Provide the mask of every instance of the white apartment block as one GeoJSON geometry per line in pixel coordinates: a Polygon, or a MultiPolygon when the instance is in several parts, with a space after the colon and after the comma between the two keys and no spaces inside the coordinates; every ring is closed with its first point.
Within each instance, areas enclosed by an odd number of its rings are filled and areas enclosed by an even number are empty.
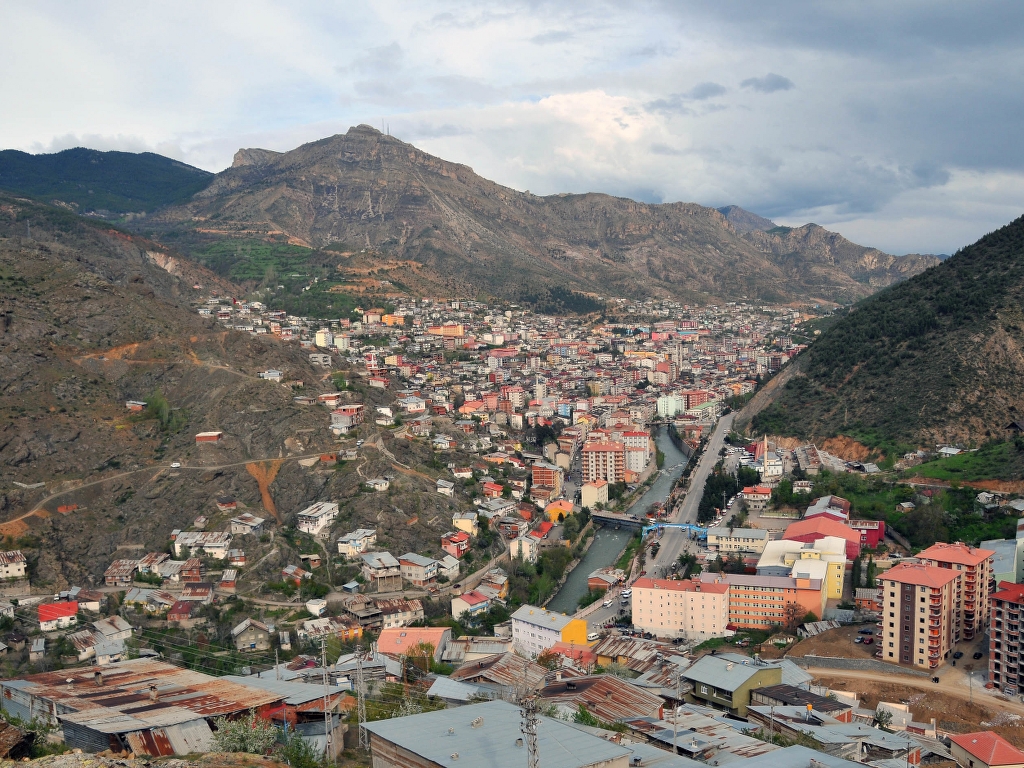
{"type": "Polygon", "coordinates": [[[328,538],[330,526],[337,517],[339,509],[338,504],[329,502],[317,502],[299,513],[297,521],[297,527],[302,532],[322,538],[328,538]]]}
{"type": "Polygon", "coordinates": [[[711,581],[671,580],[640,578],[632,585],[631,604],[632,619],[635,626],[662,638],[682,638],[701,641],[726,635],[726,628],[729,621],[729,585],[724,581],[711,581]]]}

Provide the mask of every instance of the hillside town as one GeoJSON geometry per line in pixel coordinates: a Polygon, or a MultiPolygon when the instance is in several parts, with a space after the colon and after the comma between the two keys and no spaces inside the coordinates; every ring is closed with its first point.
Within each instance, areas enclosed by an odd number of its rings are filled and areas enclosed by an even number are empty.
{"type": "MultiPolygon", "coordinates": [[[[974,732],[920,705],[921,694],[889,701],[842,678],[847,671],[944,690],[966,686],[972,700],[995,711],[1019,707],[1018,620],[1022,605],[1024,523],[1013,539],[914,546],[896,529],[820,483],[839,474],[869,478],[880,469],[869,462],[845,461],[812,444],[792,445],[731,431],[733,414],[806,346],[796,342],[814,316],[787,308],[738,304],[695,308],[673,302],[617,302],[613,319],[549,317],[511,306],[501,311],[473,301],[410,301],[328,322],[288,316],[259,304],[212,296],[195,309],[231,329],[309,350],[306,370],[261,370],[264,386],[288,388],[296,405],[320,410],[334,445],[299,462],[311,472],[337,472],[385,448],[380,435],[429,447],[429,465],[405,466],[391,455],[393,474],[359,477],[367,498],[393,499],[397,478],[416,474],[422,492],[444,503],[444,533],[407,551],[388,548],[378,526],[349,527],[345,498],[308,498],[285,518],[222,494],[196,513],[190,529],[168,529],[166,551],[118,552],[98,582],[40,595],[20,550],[0,553],[5,680],[0,681],[0,709],[16,725],[7,755],[17,757],[37,738],[87,752],[156,757],[217,750],[230,722],[256,716],[267,726],[303,736],[323,760],[339,762],[368,749],[376,765],[452,765],[456,760],[503,765],[630,765],[853,766],[1022,764],[1024,756],[995,729],[974,732]],[[255,570],[277,540],[293,543],[298,556],[269,579],[255,570]],[[601,537],[613,535],[610,553],[595,559],[601,537]],[[553,608],[571,590],[569,608],[553,608]]],[[[201,467],[204,454],[233,436],[208,429],[195,434],[196,453],[170,464],[171,469],[201,467]]],[[[1024,500],[987,492],[976,503],[1000,515],[1021,516],[1024,500]]],[[[893,512],[909,516],[930,497],[901,500],[893,512]]],[[[131,414],[151,407],[141,399],[125,402],[131,414]]]]}

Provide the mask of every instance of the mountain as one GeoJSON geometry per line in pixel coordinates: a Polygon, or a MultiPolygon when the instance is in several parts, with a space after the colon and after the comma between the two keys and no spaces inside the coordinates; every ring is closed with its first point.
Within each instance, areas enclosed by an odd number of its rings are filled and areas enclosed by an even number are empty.
{"type": "Polygon", "coordinates": [[[105,152],[82,148],[74,148],[51,154],[31,154],[14,150],[0,151],[0,189],[50,201],[57,200],[80,212],[108,215],[143,212],[186,200],[209,183],[213,174],[154,153],[105,152]]]}
{"type": "Polygon", "coordinates": [[[786,374],[786,382],[775,387],[773,401],[752,420],[755,431],[817,439],[844,434],[873,446],[881,443],[932,446],[937,443],[965,443],[1005,437],[1005,425],[1021,416],[1020,382],[1024,376],[1024,310],[1019,299],[1024,292],[1024,217],[986,236],[932,268],[866,299],[823,333],[786,374]]]}
{"type": "MultiPolygon", "coordinates": [[[[197,304],[212,292],[234,296],[238,288],[161,245],[61,209],[0,193],[0,446],[0,532],[8,547],[25,550],[35,587],[99,584],[104,570],[118,552],[165,551],[172,528],[189,529],[198,514],[209,516],[212,530],[222,530],[233,513],[218,512],[215,498],[228,494],[257,515],[292,525],[295,513],[314,501],[330,499],[345,503],[339,524],[377,527],[399,552],[437,546],[459,502],[438,497],[431,478],[400,475],[393,483],[391,501],[409,510],[409,515],[361,490],[362,479],[396,471],[384,451],[365,450],[359,460],[328,471],[299,464],[298,459],[338,450],[323,409],[295,404],[293,387],[259,378],[258,373],[271,367],[283,371],[287,381],[303,380],[306,395],[334,389],[333,383],[309,363],[307,351],[294,344],[232,330],[196,313],[197,304]],[[196,445],[194,434],[208,430],[222,430],[225,439],[216,445],[196,445]],[[154,406],[137,416],[126,411],[125,401],[150,399],[154,406]],[[429,500],[430,518],[412,519],[422,500],[429,500]],[[174,459],[186,465],[181,469],[169,468],[174,459]]],[[[252,562],[263,562],[252,574],[270,578],[299,555],[285,538],[266,543],[249,536],[242,543],[252,562]]],[[[382,437],[397,460],[417,466],[430,458],[430,448],[393,437],[386,429],[382,437]]],[[[368,409],[392,395],[355,385],[368,409]]]]}
{"type": "Polygon", "coordinates": [[[479,176],[466,166],[445,161],[365,125],[284,153],[255,149],[239,150],[232,165],[189,201],[132,223],[143,233],[176,246],[215,269],[234,269],[238,254],[231,254],[231,266],[221,267],[222,241],[273,242],[335,254],[317,265],[329,272],[353,255],[392,262],[389,280],[420,291],[522,297],[545,292],[554,286],[601,296],[670,296],[694,300],[716,297],[772,301],[853,301],[927,266],[926,260],[907,262],[864,248],[877,256],[858,261],[823,247],[824,236],[774,236],[757,230],[742,232],[719,210],[689,203],[648,204],[602,194],[562,194],[543,197],[503,187],[479,176]]]}
{"type": "Polygon", "coordinates": [[[736,231],[742,234],[753,231],[765,231],[774,229],[777,225],[770,220],[734,205],[717,208],[736,231]]]}

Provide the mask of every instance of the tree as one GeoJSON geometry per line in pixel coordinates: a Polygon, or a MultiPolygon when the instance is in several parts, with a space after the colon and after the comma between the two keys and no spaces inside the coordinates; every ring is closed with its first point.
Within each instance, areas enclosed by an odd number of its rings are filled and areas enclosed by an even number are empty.
{"type": "Polygon", "coordinates": [[[869,560],[867,566],[867,582],[866,586],[873,589],[876,585],[877,566],[873,560],[873,556],[869,556],[869,560]]]}
{"type": "Polygon", "coordinates": [[[789,602],[784,607],[782,625],[787,632],[794,632],[803,621],[805,614],[804,608],[795,602],[789,602]]]}
{"type": "Polygon", "coordinates": [[[536,659],[537,664],[551,671],[555,671],[562,667],[560,655],[550,649],[546,649],[539,654],[536,659]]]}
{"type": "Polygon", "coordinates": [[[861,565],[862,559],[860,555],[852,562],[851,575],[851,579],[852,587],[855,589],[861,586],[862,580],[862,569],[861,565]]]}
{"type": "Polygon", "coordinates": [[[222,717],[215,720],[216,731],[214,735],[214,745],[219,752],[242,752],[265,755],[272,749],[277,740],[278,730],[271,722],[259,716],[255,710],[249,710],[247,715],[237,720],[232,720],[222,717]]]}
{"type": "Polygon", "coordinates": [[[874,712],[874,718],[881,728],[886,728],[892,723],[892,712],[879,708],[874,712]]]}

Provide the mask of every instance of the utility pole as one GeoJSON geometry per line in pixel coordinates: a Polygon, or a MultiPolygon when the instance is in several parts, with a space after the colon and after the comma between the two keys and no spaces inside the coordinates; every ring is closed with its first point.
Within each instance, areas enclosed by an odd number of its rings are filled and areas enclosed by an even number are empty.
{"type": "Polygon", "coordinates": [[[280,680],[279,657],[279,649],[275,647],[275,679],[279,681],[280,680]]]}
{"type": "Polygon", "coordinates": [[[324,758],[326,762],[332,762],[331,747],[332,738],[331,734],[332,716],[329,709],[329,697],[327,667],[326,654],[326,636],[321,638],[322,663],[323,671],[323,702],[325,729],[325,753],[324,758]]]}
{"type": "Polygon", "coordinates": [[[537,704],[535,696],[527,696],[521,700],[521,729],[526,741],[528,756],[528,768],[540,768],[537,738],[537,704]]]}
{"type": "Polygon", "coordinates": [[[680,696],[680,690],[681,676],[677,676],[676,694],[673,706],[673,755],[678,755],[677,744],[677,726],[678,704],[680,696]]]}
{"type": "Polygon", "coordinates": [[[360,749],[369,749],[369,744],[368,733],[363,726],[366,721],[365,687],[364,683],[362,663],[362,645],[357,645],[355,651],[356,673],[358,745],[360,749]]]}

